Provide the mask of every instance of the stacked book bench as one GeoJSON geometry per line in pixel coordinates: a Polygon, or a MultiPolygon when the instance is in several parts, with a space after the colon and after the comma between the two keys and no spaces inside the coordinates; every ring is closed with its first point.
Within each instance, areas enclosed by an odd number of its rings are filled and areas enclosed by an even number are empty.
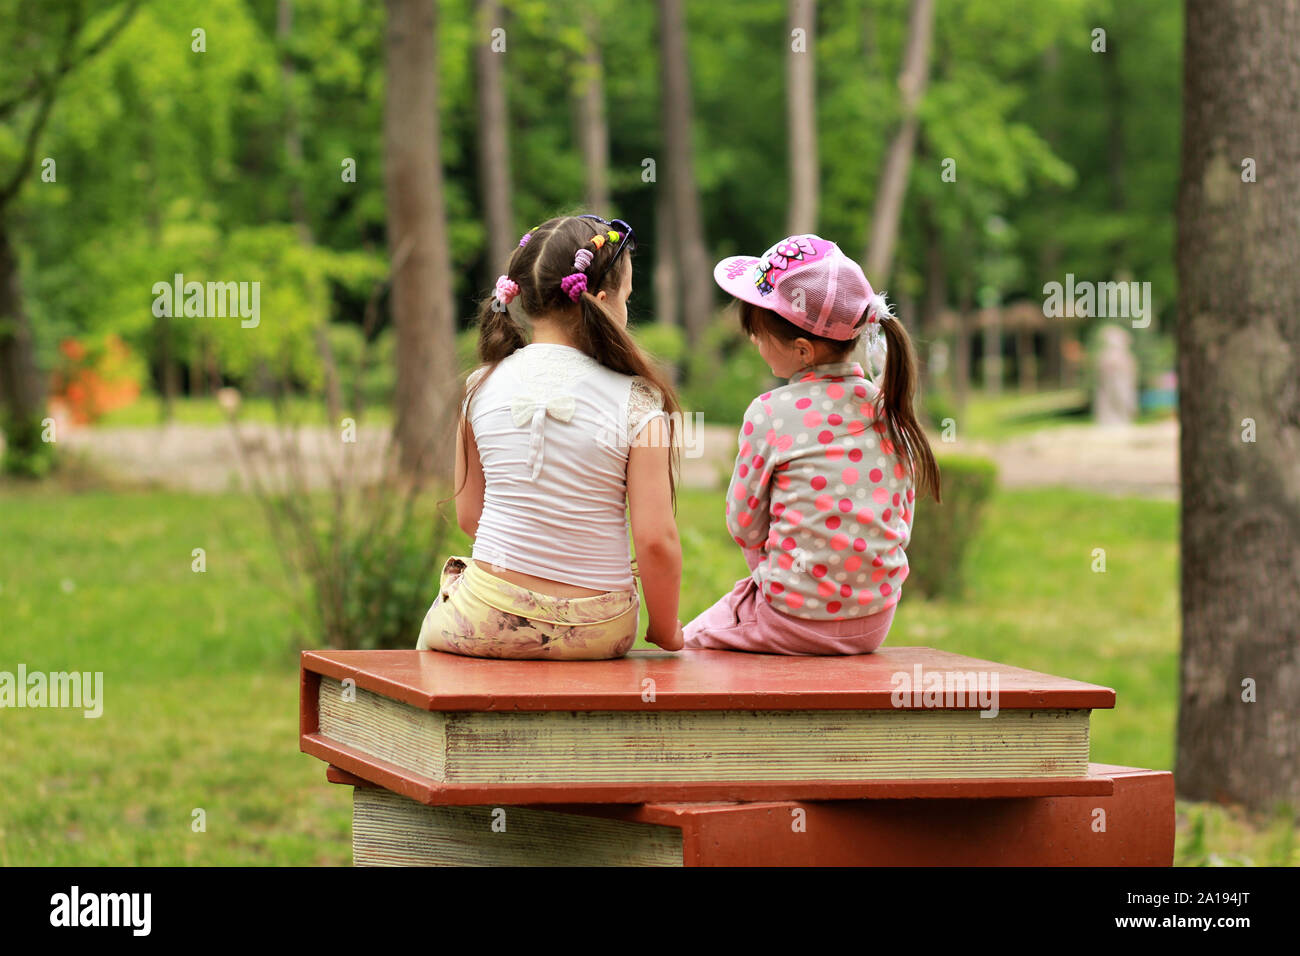
{"type": "Polygon", "coordinates": [[[1089,713],[1114,706],[1115,694],[1106,688],[926,648],[896,647],[857,657],[800,658],[716,651],[635,651],[620,660],[583,662],[488,660],[424,651],[306,651],[301,659],[300,747],[326,763],[328,781],[353,787],[353,852],[356,865],[1170,865],[1174,838],[1173,779],[1169,773],[1089,762],[1089,713]]]}

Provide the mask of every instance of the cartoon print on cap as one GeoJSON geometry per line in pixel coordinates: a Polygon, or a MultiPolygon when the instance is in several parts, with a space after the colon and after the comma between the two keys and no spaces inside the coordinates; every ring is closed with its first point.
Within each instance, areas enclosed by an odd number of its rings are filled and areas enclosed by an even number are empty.
{"type": "Polygon", "coordinates": [[[807,258],[817,257],[817,250],[808,237],[801,235],[786,238],[774,246],[758,260],[755,266],[755,284],[760,294],[766,296],[774,290],[774,284],[768,277],[773,270],[787,271],[794,262],[803,261],[807,258]]]}

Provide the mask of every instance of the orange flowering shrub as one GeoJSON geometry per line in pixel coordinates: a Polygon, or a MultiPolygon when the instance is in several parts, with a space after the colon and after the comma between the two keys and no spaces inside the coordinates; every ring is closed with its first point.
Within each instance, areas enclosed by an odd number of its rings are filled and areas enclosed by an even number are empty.
{"type": "Polygon", "coordinates": [[[65,339],[59,347],[61,359],[52,376],[51,402],[65,408],[71,421],[80,424],[93,423],[110,411],[131,404],[139,397],[144,372],[143,365],[117,335],[109,334],[100,341],[92,342],[76,339],[65,339]]]}

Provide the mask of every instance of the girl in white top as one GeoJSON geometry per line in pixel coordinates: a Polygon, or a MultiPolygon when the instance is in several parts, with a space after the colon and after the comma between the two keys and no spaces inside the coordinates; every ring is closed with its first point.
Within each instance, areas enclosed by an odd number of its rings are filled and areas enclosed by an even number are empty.
{"type": "Polygon", "coordinates": [[[526,233],[480,314],[479,354],[484,366],[471,373],[458,434],[456,468],[458,522],[475,539],[472,556],[447,561],[438,597],[426,617],[417,647],[481,657],[595,659],[623,656],[638,634],[639,603],[629,550],[628,513],[649,619],[646,639],[670,651],[682,647],[682,627],[677,617],[682,557],[674,519],[675,422],[681,416],[672,388],[626,332],[634,240],[628,224],[587,215],[554,218],[526,233]],[[532,328],[531,344],[511,311],[523,312],[532,328]]]}

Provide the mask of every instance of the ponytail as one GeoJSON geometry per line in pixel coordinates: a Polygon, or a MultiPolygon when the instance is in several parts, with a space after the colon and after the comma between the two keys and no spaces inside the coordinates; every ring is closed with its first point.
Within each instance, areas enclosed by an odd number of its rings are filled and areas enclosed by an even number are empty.
{"type": "Polygon", "coordinates": [[[927,438],[915,415],[913,401],[918,385],[918,364],[913,346],[906,330],[899,320],[882,310],[879,314],[881,330],[886,346],[885,372],[878,403],[889,437],[895,450],[910,470],[919,495],[930,493],[937,502],[941,502],[939,469],[927,438]]]}
{"type": "MultiPolygon", "coordinates": [[[[473,396],[500,362],[511,354],[528,345],[523,329],[510,315],[507,305],[502,303],[496,296],[489,296],[482,301],[478,315],[479,336],[478,351],[481,364],[482,374],[470,373],[475,380],[473,384],[467,386],[458,417],[457,429],[463,443],[467,446],[471,434],[467,412],[473,396]]],[[[455,498],[463,488],[463,483],[452,492],[451,498],[455,498]]]]}

